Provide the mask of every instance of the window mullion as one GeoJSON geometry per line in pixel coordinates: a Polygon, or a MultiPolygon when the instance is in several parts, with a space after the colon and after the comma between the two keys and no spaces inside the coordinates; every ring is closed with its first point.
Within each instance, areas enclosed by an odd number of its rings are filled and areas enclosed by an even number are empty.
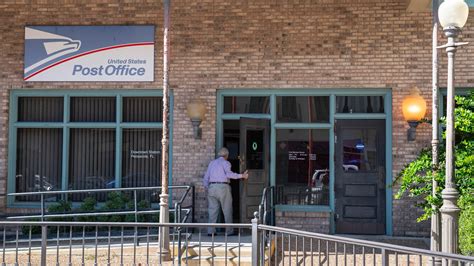
{"type": "Polygon", "coordinates": [[[62,159],[62,169],[61,186],[61,190],[67,190],[68,186],[68,182],[69,160],[68,161],[69,155],[69,141],[70,131],[68,127],[67,128],[67,124],[70,120],[69,113],[70,115],[70,96],[66,94],[64,98],[64,107],[63,132],[63,136],[62,159]]]}
{"type": "Polygon", "coordinates": [[[122,149],[122,130],[120,126],[122,122],[122,97],[119,93],[116,98],[116,139],[115,170],[115,185],[117,188],[121,187],[121,165],[122,157],[121,159],[122,149]]]}

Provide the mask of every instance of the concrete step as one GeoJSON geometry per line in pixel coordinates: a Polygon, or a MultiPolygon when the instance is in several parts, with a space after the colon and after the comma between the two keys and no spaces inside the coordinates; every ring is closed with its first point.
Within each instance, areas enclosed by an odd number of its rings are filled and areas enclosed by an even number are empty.
{"type": "MultiPolygon", "coordinates": [[[[201,256],[216,256],[225,257],[227,249],[227,256],[239,256],[239,247],[238,243],[228,243],[226,248],[225,243],[214,243],[214,247],[211,243],[201,243],[201,245],[198,243],[189,243],[188,250],[188,255],[193,256],[198,256],[200,251],[201,256]]],[[[252,248],[250,244],[244,244],[240,243],[240,256],[251,256],[252,252],[252,248]]]]}
{"type": "MultiPolygon", "coordinates": [[[[240,254],[239,251],[239,243],[227,243],[227,250],[225,244],[226,243],[214,243],[214,246],[208,242],[195,243],[191,242],[188,247],[187,256],[184,249],[183,252],[181,261],[190,265],[243,265],[243,266],[252,265],[252,247],[250,243],[240,243],[240,254]]],[[[268,257],[269,249],[264,252],[267,259],[268,257]]]]}
{"type": "Polygon", "coordinates": [[[206,265],[225,266],[223,265],[232,266],[248,266],[252,265],[252,262],[251,257],[246,257],[248,256],[242,257],[224,257],[218,256],[214,257],[210,256],[204,256],[200,258],[196,256],[197,257],[192,257],[184,258],[182,260],[182,264],[188,263],[186,264],[189,265],[206,265]]]}

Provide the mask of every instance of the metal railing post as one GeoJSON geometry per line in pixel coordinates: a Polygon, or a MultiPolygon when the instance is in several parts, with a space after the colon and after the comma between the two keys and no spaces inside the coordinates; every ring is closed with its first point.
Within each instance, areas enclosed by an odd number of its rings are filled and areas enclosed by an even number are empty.
{"type": "Polygon", "coordinates": [[[41,202],[41,221],[44,221],[45,204],[44,201],[44,194],[40,194],[41,202]]]}
{"type": "Polygon", "coordinates": [[[47,225],[42,225],[41,228],[41,251],[40,264],[41,266],[45,266],[47,265],[46,261],[47,255],[47,225]]]}
{"type": "Polygon", "coordinates": [[[386,266],[389,258],[388,259],[388,254],[385,249],[381,249],[382,265],[382,266],[386,266]]]}
{"type": "Polygon", "coordinates": [[[192,205],[191,209],[192,213],[192,218],[191,222],[194,223],[195,221],[195,209],[194,211],[195,207],[195,186],[193,185],[191,186],[192,192],[192,205]]]}
{"type": "Polygon", "coordinates": [[[258,219],[258,212],[254,212],[254,218],[251,220],[252,224],[252,266],[258,266],[259,264],[259,259],[260,253],[259,255],[260,248],[259,244],[258,219]]]}
{"type": "Polygon", "coordinates": [[[138,222],[138,213],[137,198],[137,190],[133,190],[134,194],[134,214],[135,222],[138,222]]]}
{"type": "Polygon", "coordinates": [[[270,207],[272,211],[271,212],[271,224],[269,225],[275,225],[275,208],[274,210],[275,202],[275,190],[273,186],[271,188],[271,203],[270,207]]]}

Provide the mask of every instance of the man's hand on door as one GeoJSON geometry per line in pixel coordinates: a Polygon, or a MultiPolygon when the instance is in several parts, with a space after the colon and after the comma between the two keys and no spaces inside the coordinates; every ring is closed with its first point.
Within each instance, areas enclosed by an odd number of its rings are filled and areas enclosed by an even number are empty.
{"type": "Polygon", "coordinates": [[[248,176],[248,170],[247,170],[242,174],[242,178],[244,179],[248,179],[249,174],[248,176]]]}

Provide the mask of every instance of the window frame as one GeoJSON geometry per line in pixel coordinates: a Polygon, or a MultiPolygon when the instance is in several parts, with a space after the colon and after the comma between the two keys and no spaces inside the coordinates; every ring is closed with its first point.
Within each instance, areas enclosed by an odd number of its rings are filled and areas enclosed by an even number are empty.
{"type": "MultiPolygon", "coordinates": [[[[163,97],[162,89],[148,90],[139,89],[119,90],[42,90],[38,89],[30,90],[17,90],[12,90],[10,95],[8,157],[7,195],[15,192],[15,187],[17,136],[18,128],[61,128],[63,133],[63,143],[61,179],[61,190],[68,190],[69,154],[69,145],[70,129],[79,128],[110,128],[115,129],[116,138],[115,147],[115,180],[116,187],[121,187],[122,165],[122,130],[131,128],[144,129],[163,129],[163,122],[123,122],[122,115],[122,97],[163,97]],[[70,122],[70,107],[71,97],[114,97],[116,102],[116,117],[115,122],[70,122]],[[63,121],[59,122],[18,122],[18,101],[20,97],[63,97],[63,121]]],[[[15,197],[7,196],[7,207],[12,208],[39,208],[40,202],[20,202],[15,200],[15,197]]],[[[171,90],[170,95],[169,135],[172,136],[173,128],[173,94],[171,90]]],[[[172,138],[170,138],[169,145],[169,164],[172,165],[172,138]]],[[[169,184],[172,185],[172,167],[170,167],[168,176],[169,184]]]]}

